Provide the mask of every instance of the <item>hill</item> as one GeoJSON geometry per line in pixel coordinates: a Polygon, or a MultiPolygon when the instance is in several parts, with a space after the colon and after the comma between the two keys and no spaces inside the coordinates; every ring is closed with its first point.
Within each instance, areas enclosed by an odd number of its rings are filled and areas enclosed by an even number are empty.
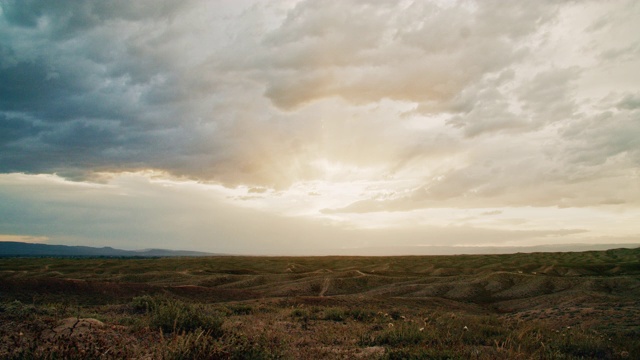
{"type": "Polygon", "coordinates": [[[484,255],[368,257],[261,257],[235,256],[139,258],[0,258],[0,339],[0,358],[52,358],[52,351],[59,358],[99,357],[103,358],[196,359],[220,358],[305,359],[628,359],[640,358],[640,248],[603,251],[484,255]]]}
{"type": "Polygon", "coordinates": [[[41,257],[45,256],[62,257],[186,257],[211,256],[216,254],[203,252],[159,249],[135,250],[134,251],[117,249],[110,247],[104,247],[98,248],[94,247],[39,244],[19,242],[0,242],[0,257],[41,257]]]}

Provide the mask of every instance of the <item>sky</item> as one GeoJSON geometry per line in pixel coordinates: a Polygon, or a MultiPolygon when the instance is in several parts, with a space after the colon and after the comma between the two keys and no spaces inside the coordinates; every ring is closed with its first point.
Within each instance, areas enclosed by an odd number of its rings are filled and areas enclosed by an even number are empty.
{"type": "Polygon", "coordinates": [[[461,249],[579,244],[640,244],[640,2],[633,0],[589,1],[453,1],[293,0],[271,1],[223,0],[210,1],[130,0],[0,0],[0,240],[134,249],[163,248],[252,255],[425,254],[439,247],[461,249]]]}

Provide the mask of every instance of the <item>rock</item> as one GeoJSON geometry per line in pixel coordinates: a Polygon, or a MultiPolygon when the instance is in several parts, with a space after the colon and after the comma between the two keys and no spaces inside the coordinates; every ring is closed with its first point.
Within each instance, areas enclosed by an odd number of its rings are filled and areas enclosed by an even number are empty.
{"type": "Polygon", "coordinates": [[[50,338],[51,337],[70,336],[85,335],[93,331],[104,328],[105,324],[97,319],[89,318],[82,318],[70,317],[72,318],[67,318],[60,321],[60,325],[52,329],[52,331],[48,334],[50,338]]]}

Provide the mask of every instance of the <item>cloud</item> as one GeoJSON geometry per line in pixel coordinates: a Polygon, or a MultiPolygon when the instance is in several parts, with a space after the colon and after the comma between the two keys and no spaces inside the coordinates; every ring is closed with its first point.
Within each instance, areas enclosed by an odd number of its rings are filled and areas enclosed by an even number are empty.
{"type": "Polygon", "coordinates": [[[639,177],[640,38],[638,2],[630,0],[505,2],[501,1],[237,1],[35,1],[0,1],[0,233],[15,236],[49,237],[50,241],[131,247],[139,241],[170,248],[177,238],[195,249],[205,245],[213,251],[309,253],[344,247],[385,247],[392,238],[403,246],[496,243],[509,239],[528,244],[583,239],[604,236],[632,236],[640,199],[639,177]]]}
{"type": "Polygon", "coordinates": [[[531,76],[519,75],[519,85],[515,85],[513,70],[506,70],[494,77],[487,78],[475,85],[464,90],[452,102],[453,107],[462,110],[448,120],[447,124],[463,130],[465,136],[472,137],[484,134],[503,133],[517,133],[535,131],[543,127],[556,122],[570,119],[578,109],[574,99],[573,84],[580,74],[579,68],[571,68],[557,69],[553,68],[538,72],[531,76]]]}
{"type": "Polygon", "coordinates": [[[618,102],[617,107],[620,110],[633,110],[640,109],[640,93],[635,93],[637,94],[627,94],[618,102]]]}
{"type": "Polygon", "coordinates": [[[611,2],[606,4],[538,1],[530,4],[491,1],[463,2],[229,2],[88,2],[4,1],[0,5],[0,107],[0,172],[56,173],[76,180],[91,179],[95,173],[154,169],[179,177],[234,187],[286,189],[303,181],[387,181],[394,195],[382,201],[377,190],[365,195],[356,208],[405,209],[434,206],[477,206],[486,200],[493,204],[573,205],[618,202],[635,203],[636,196],[623,196],[616,191],[635,166],[634,140],[626,137],[636,133],[638,87],[619,90],[624,93],[596,110],[593,92],[613,92],[623,80],[614,72],[607,82],[590,83],[610,70],[633,68],[637,64],[634,14],[639,10],[630,2],[611,2]],[[608,57],[600,55],[618,49],[626,55],[608,57]],[[610,190],[587,189],[591,185],[606,186],[610,190]],[[578,34],[564,39],[563,33],[578,34]]]}
{"type": "Polygon", "coordinates": [[[155,4],[148,8],[142,4],[132,5],[119,1],[108,6],[101,2],[86,2],[82,4],[67,2],[54,5],[45,1],[17,2],[2,2],[2,16],[0,26],[6,36],[0,47],[10,58],[0,66],[0,105],[4,126],[12,128],[11,140],[3,150],[1,171],[49,172],[67,168],[88,172],[106,167],[134,167],[145,160],[139,148],[150,149],[149,144],[157,140],[153,133],[160,119],[165,123],[175,110],[151,102],[156,87],[167,86],[174,71],[157,53],[134,55],[130,53],[144,41],[151,41],[143,29],[134,30],[142,24],[167,21],[169,14],[177,15],[178,6],[169,4],[155,4]]]}
{"type": "MultiPolygon", "coordinates": [[[[323,209],[324,214],[388,212],[399,212],[433,208],[479,208],[512,206],[519,207],[523,206],[592,207],[617,205],[626,208],[635,208],[640,202],[640,188],[628,182],[638,180],[637,167],[639,159],[637,137],[639,131],[636,110],[615,110],[565,122],[563,127],[543,129],[514,137],[507,134],[501,136],[498,143],[496,134],[491,140],[475,139],[473,147],[467,148],[461,145],[459,161],[452,166],[441,168],[430,176],[426,176],[408,192],[400,192],[390,197],[382,199],[372,195],[343,206],[323,209]]],[[[620,100],[612,99],[611,104],[617,104],[620,100]]]]}
{"type": "Polygon", "coordinates": [[[377,2],[343,3],[306,1],[299,3],[288,15],[279,28],[267,35],[264,48],[258,48],[257,60],[228,66],[233,70],[248,72],[257,70],[256,78],[266,84],[265,95],[278,107],[289,111],[317,99],[336,96],[357,104],[389,99],[429,104],[448,102],[467,87],[471,86],[488,74],[502,70],[521,60],[528,51],[528,41],[545,23],[552,20],[556,7],[537,3],[525,7],[501,4],[501,11],[494,11],[495,4],[488,2],[452,6],[415,2],[410,4],[377,2]]]}
{"type": "Polygon", "coordinates": [[[18,235],[4,234],[0,234],[0,242],[15,242],[38,243],[44,243],[48,241],[49,240],[47,237],[43,236],[38,236],[18,235]]]}
{"type": "Polygon", "coordinates": [[[290,218],[236,206],[227,200],[222,187],[175,179],[167,179],[166,174],[148,173],[121,173],[102,184],[73,182],[51,175],[0,174],[0,233],[13,236],[0,235],[1,240],[44,240],[45,233],[49,243],[61,243],[70,245],[109,246],[130,249],[150,247],[194,249],[235,254],[284,254],[288,255],[339,254],[354,248],[374,248],[389,246],[389,238],[393,238],[396,248],[419,246],[463,246],[489,244],[532,244],[560,242],[584,234],[591,236],[591,232],[577,228],[562,227],[506,229],[467,225],[458,226],[420,225],[398,228],[365,229],[339,225],[322,219],[290,218]]]}
{"type": "Polygon", "coordinates": [[[640,162],[640,141],[637,136],[640,132],[639,113],[635,104],[636,98],[630,94],[626,94],[620,99],[614,100],[608,110],[575,121],[564,128],[562,134],[566,141],[565,154],[566,158],[573,164],[591,168],[605,176],[615,176],[615,172],[624,172],[640,162]]]}
{"type": "Polygon", "coordinates": [[[76,36],[81,33],[112,21],[138,21],[151,19],[160,20],[169,20],[176,17],[185,6],[193,1],[186,1],[179,4],[174,2],[165,0],[155,1],[142,0],[133,4],[129,2],[120,0],[113,1],[108,4],[97,0],[91,0],[80,4],[67,0],[63,0],[56,4],[41,0],[15,1],[9,0],[2,3],[3,18],[10,24],[24,28],[34,29],[44,25],[49,27],[48,35],[52,39],[68,39],[76,36]]]}
{"type": "Polygon", "coordinates": [[[102,184],[91,184],[67,181],[57,176],[10,174],[0,175],[0,234],[18,234],[0,237],[6,240],[45,239],[51,243],[78,244],[94,246],[111,246],[129,249],[143,247],[176,248],[176,240],[181,248],[240,254],[324,254],[339,253],[343,247],[364,246],[383,246],[393,234],[397,235],[398,245],[472,244],[482,241],[492,242],[502,238],[524,241],[541,237],[571,235],[571,230],[520,231],[516,232],[468,227],[417,227],[399,231],[389,229],[371,230],[337,226],[322,220],[294,219],[236,206],[227,201],[219,187],[178,180],[168,180],[161,174],[123,173],[102,184]]]}

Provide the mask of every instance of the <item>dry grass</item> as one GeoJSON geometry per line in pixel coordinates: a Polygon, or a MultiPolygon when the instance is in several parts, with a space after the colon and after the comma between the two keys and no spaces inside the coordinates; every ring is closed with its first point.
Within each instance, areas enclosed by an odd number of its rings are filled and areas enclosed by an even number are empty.
{"type": "Polygon", "coordinates": [[[0,359],[82,359],[86,358],[185,359],[518,359],[631,359],[640,357],[640,249],[582,253],[479,256],[367,258],[363,257],[279,258],[228,257],[187,259],[0,259],[0,359]]]}

